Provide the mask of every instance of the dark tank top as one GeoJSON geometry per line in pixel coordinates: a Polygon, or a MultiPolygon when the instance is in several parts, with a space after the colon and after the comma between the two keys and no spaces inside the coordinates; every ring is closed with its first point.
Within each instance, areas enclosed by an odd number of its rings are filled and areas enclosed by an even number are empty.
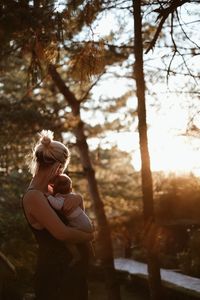
{"type": "MultiPolygon", "coordinates": [[[[88,300],[87,289],[87,283],[86,278],[88,266],[88,248],[85,243],[78,244],[76,245],[79,251],[81,258],[79,262],[71,268],[70,263],[72,256],[69,250],[64,242],[56,239],[45,229],[35,229],[30,223],[26,216],[23,204],[23,198],[22,201],[22,206],[25,217],[33,234],[34,235],[38,245],[37,261],[35,273],[35,285],[34,287],[36,295],[36,300],[69,300],[88,300]]],[[[67,225],[67,220],[62,214],[54,209],[59,218],[67,225]]]]}
{"type": "MultiPolygon", "coordinates": [[[[39,259],[40,257],[44,259],[53,256],[55,261],[57,254],[59,254],[57,259],[65,259],[66,263],[70,261],[70,254],[65,245],[63,241],[58,240],[49,233],[48,230],[44,229],[37,229],[32,226],[27,218],[24,208],[23,203],[23,198],[22,201],[22,207],[24,215],[29,226],[33,234],[34,235],[38,245],[39,255],[39,259]]],[[[56,213],[61,220],[67,225],[67,219],[60,213],[53,208],[56,213]]],[[[31,190],[33,189],[29,189],[27,192],[31,190]]],[[[48,202],[51,207],[52,207],[49,202],[48,202]]]]}

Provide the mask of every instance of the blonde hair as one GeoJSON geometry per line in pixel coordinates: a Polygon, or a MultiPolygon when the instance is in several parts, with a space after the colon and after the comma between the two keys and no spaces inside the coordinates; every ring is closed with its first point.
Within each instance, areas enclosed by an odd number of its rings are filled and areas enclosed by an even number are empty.
{"type": "Polygon", "coordinates": [[[48,130],[42,130],[39,134],[39,141],[38,141],[33,149],[32,156],[32,160],[30,166],[30,170],[33,175],[36,174],[37,170],[38,170],[39,166],[46,166],[54,164],[55,162],[59,162],[63,165],[63,169],[65,169],[69,162],[70,157],[70,153],[68,148],[62,143],[53,139],[54,135],[52,131],[48,130]]]}

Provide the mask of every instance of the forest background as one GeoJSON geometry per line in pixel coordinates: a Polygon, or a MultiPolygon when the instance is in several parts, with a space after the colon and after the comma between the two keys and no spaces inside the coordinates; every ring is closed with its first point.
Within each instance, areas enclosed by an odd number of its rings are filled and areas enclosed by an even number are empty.
{"type": "MultiPolygon", "coordinates": [[[[1,41],[0,54],[1,77],[0,86],[0,148],[0,180],[1,184],[0,203],[0,249],[10,260],[17,269],[21,290],[26,289],[33,271],[36,246],[22,213],[20,201],[31,177],[26,162],[39,132],[43,129],[53,130],[55,137],[68,145],[72,154],[68,172],[74,183],[74,189],[83,194],[87,213],[94,220],[99,237],[96,242],[97,263],[102,263],[109,251],[109,262],[115,257],[123,256],[147,262],[147,258],[144,246],[147,234],[143,219],[144,209],[140,154],[139,149],[137,89],[135,66],[136,60],[135,55],[136,49],[134,27],[134,6],[137,1],[42,1],[2,1],[0,9],[0,37],[1,41]],[[110,245],[110,249],[105,251],[105,244],[110,245]],[[102,243],[102,236],[106,237],[102,243]]],[[[144,64],[147,124],[150,152],[151,170],[153,181],[153,203],[156,219],[156,251],[162,267],[179,269],[186,274],[200,277],[200,257],[199,253],[200,237],[198,228],[200,217],[200,189],[198,153],[200,144],[199,135],[199,50],[199,22],[198,1],[183,1],[141,1],[143,51],[144,49],[144,64]],[[161,140],[160,149],[155,147],[161,140]]]]}

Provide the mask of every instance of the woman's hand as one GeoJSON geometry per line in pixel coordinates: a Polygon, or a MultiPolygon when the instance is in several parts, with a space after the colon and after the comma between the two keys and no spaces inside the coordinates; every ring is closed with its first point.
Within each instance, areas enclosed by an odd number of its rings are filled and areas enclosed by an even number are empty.
{"type": "Polygon", "coordinates": [[[87,235],[84,237],[84,241],[86,238],[86,241],[94,241],[94,232],[90,233],[84,233],[87,235]]]}
{"type": "Polygon", "coordinates": [[[94,233],[87,233],[80,230],[78,230],[69,226],[66,226],[68,230],[68,235],[65,240],[67,242],[74,243],[72,244],[77,244],[86,242],[90,242],[94,241],[94,233]]]}

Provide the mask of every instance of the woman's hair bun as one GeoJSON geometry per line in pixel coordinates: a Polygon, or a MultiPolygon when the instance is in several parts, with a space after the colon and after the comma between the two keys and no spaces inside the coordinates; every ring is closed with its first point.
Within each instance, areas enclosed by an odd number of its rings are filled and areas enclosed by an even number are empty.
{"type": "Polygon", "coordinates": [[[40,168],[46,168],[51,165],[52,165],[57,162],[61,164],[64,172],[64,170],[69,162],[70,157],[70,153],[68,148],[61,142],[54,140],[54,135],[52,131],[48,130],[42,130],[38,135],[38,140],[35,145],[32,151],[32,158],[29,166],[30,170],[33,175],[37,174],[38,171],[39,173],[40,168]]]}
{"type": "Polygon", "coordinates": [[[40,138],[40,143],[45,146],[49,146],[53,139],[53,132],[52,132],[49,130],[41,130],[43,131],[39,134],[40,138]]]}

